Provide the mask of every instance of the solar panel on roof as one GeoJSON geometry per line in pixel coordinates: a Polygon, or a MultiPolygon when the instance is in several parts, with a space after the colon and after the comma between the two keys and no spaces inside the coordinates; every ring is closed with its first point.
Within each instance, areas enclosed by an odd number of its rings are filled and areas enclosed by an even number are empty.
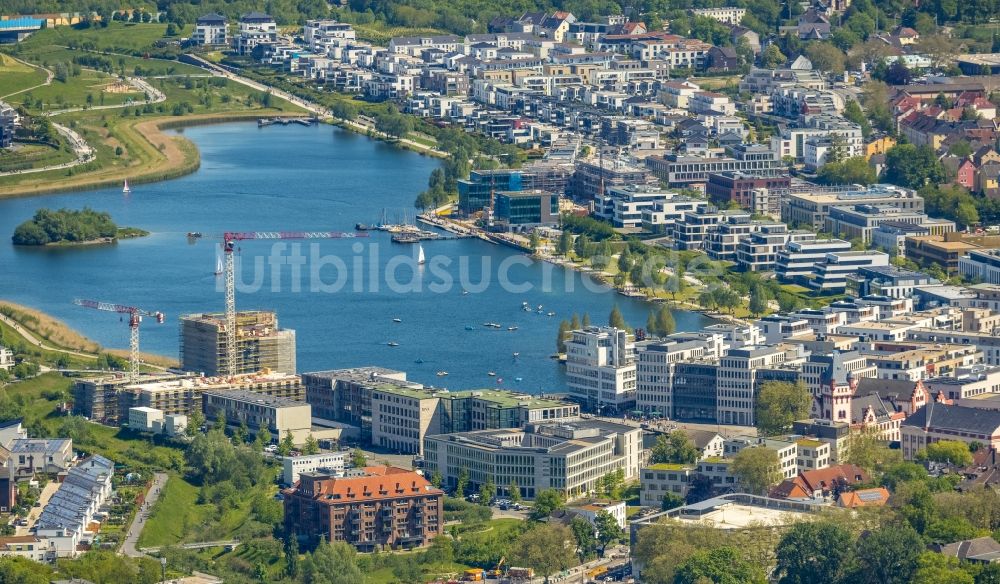
{"type": "Polygon", "coordinates": [[[862,501],[868,502],[881,500],[881,493],[877,492],[862,492],[858,494],[858,498],[862,501]]]}

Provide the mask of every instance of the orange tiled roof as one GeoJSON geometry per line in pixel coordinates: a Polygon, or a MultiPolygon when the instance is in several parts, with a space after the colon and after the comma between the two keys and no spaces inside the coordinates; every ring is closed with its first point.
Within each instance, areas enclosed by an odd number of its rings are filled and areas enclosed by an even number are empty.
{"type": "MultiPolygon", "coordinates": [[[[392,466],[370,466],[364,468],[366,475],[357,477],[335,477],[314,481],[314,490],[312,498],[324,503],[333,504],[348,502],[369,501],[401,497],[434,494],[444,494],[441,490],[433,487],[427,479],[413,471],[392,466]]],[[[300,480],[299,486],[289,491],[301,491],[302,480],[300,480]]]]}

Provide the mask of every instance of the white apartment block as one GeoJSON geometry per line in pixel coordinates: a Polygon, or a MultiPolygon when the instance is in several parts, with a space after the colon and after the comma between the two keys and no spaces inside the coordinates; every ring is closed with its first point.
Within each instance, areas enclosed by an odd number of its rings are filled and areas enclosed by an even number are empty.
{"type": "Polygon", "coordinates": [[[202,16],[197,19],[194,32],[191,37],[191,42],[198,45],[225,45],[229,44],[229,38],[227,28],[227,22],[225,17],[214,13],[202,16]]]}
{"type": "Polygon", "coordinates": [[[693,15],[703,17],[714,19],[722,23],[735,26],[740,24],[746,13],[746,8],[728,7],[720,7],[718,8],[713,8],[693,9],[690,11],[693,15]]]}
{"type": "Polygon", "coordinates": [[[338,452],[326,452],[313,455],[285,456],[282,460],[283,471],[282,476],[283,484],[290,486],[295,484],[302,473],[315,471],[319,469],[327,469],[334,473],[343,472],[346,466],[349,453],[342,451],[338,452]]]}
{"type": "Polygon", "coordinates": [[[234,49],[239,55],[248,55],[253,52],[255,47],[263,43],[273,43],[277,41],[277,26],[275,20],[270,16],[256,12],[251,12],[241,17],[237,36],[233,39],[234,49]]]}
{"type": "Polygon", "coordinates": [[[885,267],[889,265],[890,255],[880,251],[844,251],[828,253],[822,262],[815,265],[815,277],[809,280],[808,284],[813,290],[828,291],[844,291],[847,286],[847,277],[856,273],[860,268],[875,267],[885,267]]]}
{"type": "Polygon", "coordinates": [[[813,275],[817,265],[823,263],[830,253],[847,252],[851,250],[851,243],[840,239],[806,239],[797,241],[790,241],[785,248],[778,253],[776,264],[776,275],[781,279],[786,280],[813,275]]]}
{"type": "Polygon", "coordinates": [[[727,96],[713,92],[699,91],[690,96],[688,103],[688,108],[690,113],[708,115],[735,116],[736,105],[727,96]]]}
{"type": "Polygon", "coordinates": [[[643,212],[647,210],[653,210],[656,203],[667,203],[676,196],[675,192],[661,190],[653,187],[631,185],[619,187],[608,187],[603,194],[598,194],[595,198],[595,208],[594,215],[610,222],[616,227],[623,228],[637,228],[642,226],[643,212]]]}
{"type": "Polygon", "coordinates": [[[566,343],[567,367],[567,386],[571,396],[593,411],[609,410],[620,412],[626,411],[634,407],[636,384],[635,344],[626,331],[612,327],[589,327],[571,332],[571,337],[566,343]]]}
{"type": "MultiPolygon", "coordinates": [[[[798,461],[798,445],[796,441],[778,439],[738,436],[725,441],[725,458],[732,458],[742,450],[746,448],[761,447],[772,450],[777,454],[778,462],[778,468],[784,479],[791,479],[799,474],[798,461]]],[[[829,456],[829,449],[827,444],[826,455],[829,456]]],[[[812,453],[808,458],[813,459],[812,453]]]]}
{"type": "Polygon", "coordinates": [[[6,347],[0,345],[0,370],[9,370],[13,368],[15,364],[13,351],[6,347]]]}
{"type": "Polygon", "coordinates": [[[332,41],[350,41],[356,39],[356,34],[352,26],[348,23],[344,23],[333,20],[308,20],[303,29],[303,38],[306,44],[313,50],[320,50],[328,43],[332,41]]]}

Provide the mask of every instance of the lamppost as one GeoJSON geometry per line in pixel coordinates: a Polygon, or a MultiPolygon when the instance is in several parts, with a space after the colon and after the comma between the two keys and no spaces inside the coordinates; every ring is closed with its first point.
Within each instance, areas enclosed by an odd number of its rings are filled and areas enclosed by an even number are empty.
{"type": "Polygon", "coordinates": [[[161,581],[165,582],[166,580],[166,571],[167,561],[166,557],[162,557],[160,558],[161,570],[161,575],[162,573],[161,581]]]}

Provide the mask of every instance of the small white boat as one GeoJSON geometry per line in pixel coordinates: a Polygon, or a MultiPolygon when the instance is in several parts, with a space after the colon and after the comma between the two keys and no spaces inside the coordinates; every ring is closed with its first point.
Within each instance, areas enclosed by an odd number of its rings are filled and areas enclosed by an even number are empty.
{"type": "Polygon", "coordinates": [[[549,312],[548,311],[547,316],[551,317],[555,316],[556,313],[554,312],[549,312]]]}
{"type": "Polygon", "coordinates": [[[513,357],[517,358],[518,356],[519,358],[519,352],[513,352],[513,357]]]}
{"type": "Polygon", "coordinates": [[[522,306],[528,306],[529,303],[527,301],[523,301],[522,304],[522,306]]]}
{"type": "Polygon", "coordinates": [[[387,342],[387,345],[391,347],[395,347],[399,346],[399,343],[394,341],[391,341],[387,342]]]}
{"type": "Polygon", "coordinates": [[[495,377],[496,375],[496,373],[492,371],[488,372],[487,375],[491,377],[495,377]]]}
{"type": "Polygon", "coordinates": [[[132,192],[128,184],[127,179],[124,180],[124,185],[122,191],[124,194],[128,194],[132,192]]]}
{"type": "Polygon", "coordinates": [[[402,322],[401,318],[394,318],[391,320],[395,323],[400,323],[402,322]]]}
{"type": "Polygon", "coordinates": [[[516,326],[510,326],[506,329],[509,331],[514,331],[518,330],[518,327],[516,326]]]}
{"type": "Polygon", "coordinates": [[[544,314],[544,311],[541,309],[539,309],[535,312],[538,314],[544,314]]]}
{"type": "Polygon", "coordinates": [[[523,378],[521,377],[515,377],[515,382],[519,382],[523,381],[523,378]]]}
{"type": "Polygon", "coordinates": [[[439,371],[435,374],[439,377],[443,377],[448,375],[448,373],[449,372],[441,370],[443,371],[439,371]]]}
{"type": "Polygon", "coordinates": [[[531,312],[532,310],[530,306],[525,305],[523,308],[523,311],[527,312],[531,312]]]}
{"type": "Polygon", "coordinates": [[[539,304],[537,307],[537,310],[541,311],[543,309],[543,305],[539,304]]]}
{"type": "Polygon", "coordinates": [[[462,291],[462,295],[468,295],[470,291],[464,290],[462,291]]]}
{"type": "Polygon", "coordinates": [[[422,265],[426,263],[426,261],[424,251],[421,244],[418,244],[418,252],[417,263],[418,265],[422,265]]]}

